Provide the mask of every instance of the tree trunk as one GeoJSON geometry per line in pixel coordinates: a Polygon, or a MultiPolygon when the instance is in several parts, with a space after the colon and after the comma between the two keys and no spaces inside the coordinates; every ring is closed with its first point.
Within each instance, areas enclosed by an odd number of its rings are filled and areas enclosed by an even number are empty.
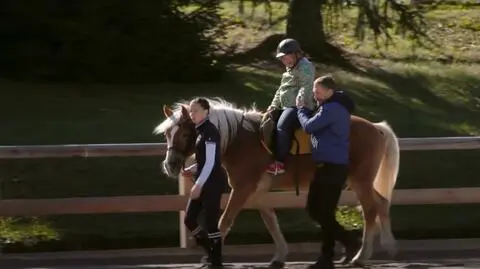
{"type": "Polygon", "coordinates": [[[301,45],[303,50],[313,57],[321,57],[323,52],[325,51],[325,35],[323,27],[323,17],[321,12],[321,8],[323,4],[324,0],[290,0],[287,22],[287,37],[296,39],[301,45]]]}

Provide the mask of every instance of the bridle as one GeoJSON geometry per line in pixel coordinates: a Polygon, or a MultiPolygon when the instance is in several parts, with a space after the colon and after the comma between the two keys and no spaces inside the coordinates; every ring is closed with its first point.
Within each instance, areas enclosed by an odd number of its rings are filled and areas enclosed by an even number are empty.
{"type": "MultiPolygon", "coordinates": [[[[188,157],[188,151],[189,151],[191,146],[191,142],[196,138],[196,136],[193,131],[193,133],[190,134],[188,142],[187,141],[188,145],[184,150],[179,150],[175,148],[175,143],[172,143],[172,145],[168,146],[166,152],[171,154],[176,153],[181,154],[186,160],[188,157]]],[[[173,140],[173,137],[172,138],[173,140]]]]}

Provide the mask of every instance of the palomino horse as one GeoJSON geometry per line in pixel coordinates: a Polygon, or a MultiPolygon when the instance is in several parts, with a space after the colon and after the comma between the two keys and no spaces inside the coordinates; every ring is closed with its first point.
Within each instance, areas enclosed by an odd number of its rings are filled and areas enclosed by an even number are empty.
{"type": "MultiPolygon", "coordinates": [[[[229,183],[232,189],[229,199],[219,223],[220,230],[225,238],[235,219],[253,193],[258,200],[260,214],[275,244],[276,252],[271,262],[272,266],[282,266],[288,253],[288,246],[279,226],[274,209],[262,204],[261,197],[270,190],[273,184],[279,184],[278,189],[291,190],[294,184],[294,171],[298,171],[297,176],[301,190],[305,190],[313,176],[315,167],[310,154],[291,155],[286,162],[285,174],[274,176],[265,173],[266,166],[272,161],[272,156],[261,142],[260,125],[264,114],[254,109],[239,109],[222,99],[210,100],[211,107],[209,119],[218,129],[221,135],[222,161],[229,177],[229,183]]],[[[391,231],[389,209],[399,167],[399,150],[398,139],[386,122],[373,123],[357,116],[352,116],[349,176],[348,185],[355,193],[362,207],[364,223],[362,246],[356,255],[348,262],[362,262],[371,258],[374,236],[380,228],[381,244],[392,256],[396,251],[395,239],[391,231]]],[[[185,162],[192,157],[195,138],[195,127],[188,114],[188,102],[175,103],[174,109],[164,105],[165,120],[154,129],[155,134],[165,133],[168,149],[162,165],[163,172],[170,177],[178,177],[185,162]]],[[[309,138],[302,130],[297,130],[296,135],[303,132],[304,141],[309,138]]]]}

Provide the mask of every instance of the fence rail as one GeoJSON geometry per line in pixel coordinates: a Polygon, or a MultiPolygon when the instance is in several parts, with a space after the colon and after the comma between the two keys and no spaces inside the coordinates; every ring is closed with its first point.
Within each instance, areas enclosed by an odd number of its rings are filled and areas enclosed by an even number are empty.
{"type": "MultiPolygon", "coordinates": [[[[191,186],[189,182],[179,179],[179,195],[155,195],[133,196],[99,197],[84,197],[49,199],[18,199],[0,200],[0,216],[31,216],[73,214],[130,213],[137,212],[154,212],[179,211],[182,218],[188,191],[191,186]]],[[[165,143],[137,143],[135,144],[102,144],[10,146],[0,146],[0,159],[49,158],[92,157],[160,156],[165,154],[166,147],[165,143]]],[[[477,188],[410,189],[395,190],[392,203],[405,205],[420,204],[473,204],[480,203],[480,187],[477,188]]],[[[400,138],[400,149],[410,151],[435,150],[471,150],[480,149],[480,136],[474,137],[454,137],[400,138]]],[[[304,207],[306,193],[302,192],[297,196],[292,192],[272,192],[261,198],[263,204],[274,208],[300,208],[304,207]]],[[[340,203],[344,205],[356,205],[357,203],[354,193],[344,190],[340,203]]],[[[180,237],[181,247],[185,247],[189,244],[184,225],[180,221],[180,237]]],[[[247,202],[246,208],[257,208],[257,201],[253,198],[247,202]]],[[[222,202],[224,207],[227,200],[227,194],[224,194],[222,202]]]]}
{"type": "MultiPolygon", "coordinates": [[[[0,146],[0,159],[37,158],[56,158],[79,157],[111,157],[134,156],[157,156],[164,155],[166,151],[166,143],[134,143],[132,144],[74,144],[60,145],[4,146],[0,146]]],[[[400,138],[399,141],[401,150],[413,151],[428,150],[461,150],[480,149],[480,136],[474,137],[438,137],[416,138],[400,138]]]]}
{"type": "MultiPolygon", "coordinates": [[[[0,200],[0,216],[31,216],[54,215],[83,214],[124,213],[155,212],[162,212],[181,211],[185,208],[188,197],[184,195],[140,195],[135,196],[91,197],[64,198],[46,199],[22,199],[0,200]]],[[[476,188],[399,189],[395,191],[392,203],[399,205],[454,204],[473,204],[480,203],[480,187],[476,188]]],[[[301,208],[305,206],[306,193],[301,191],[299,197],[293,192],[272,192],[262,196],[262,205],[274,208],[301,208]]],[[[340,203],[342,205],[357,205],[355,194],[350,191],[343,191],[340,203]]],[[[245,207],[247,209],[256,209],[258,200],[254,198],[248,201],[245,207]]],[[[222,207],[224,207],[228,199],[228,194],[224,194],[222,198],[222,207]]]]}

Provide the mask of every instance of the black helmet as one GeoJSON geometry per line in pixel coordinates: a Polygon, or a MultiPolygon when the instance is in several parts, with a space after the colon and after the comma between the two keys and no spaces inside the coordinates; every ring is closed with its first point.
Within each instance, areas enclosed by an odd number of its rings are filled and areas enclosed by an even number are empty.
{"type": "Polygon", "coordinates": [[[289,38],[283,40],[278,44],[276,56],[278,58],[284,56],[284,55],[302,51],[300,47],[300,45],[296,40],[289,38]]]}

